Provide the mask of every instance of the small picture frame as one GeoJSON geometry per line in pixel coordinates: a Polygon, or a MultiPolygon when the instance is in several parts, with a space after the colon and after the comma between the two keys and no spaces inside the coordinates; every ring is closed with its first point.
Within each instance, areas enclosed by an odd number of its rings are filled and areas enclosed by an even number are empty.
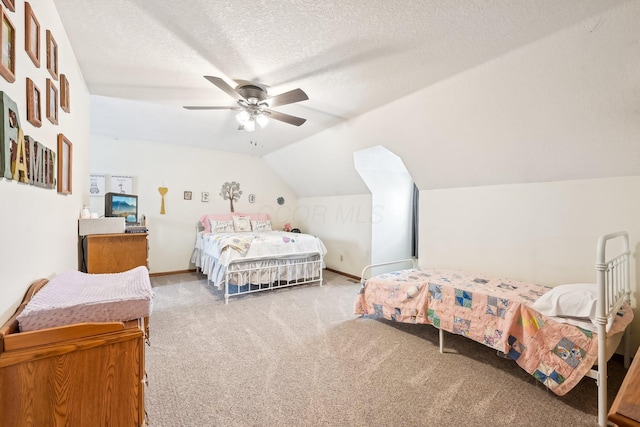
{"type": "Polygon", "coordinates": [[[184,200],[192,200],[192,192],[190,191],[184,191],[184,200]]]}
{"type": "Polygon", "coordinates": [[[201,195],[201,201],[204,202],[209,202],[209,192],[202,192],[201,195]]]}
{"type": "Polygon", "coordinates": [[[58,193],[65,194],[72,194],[72,143],[62,134],[58,134],[57,148],[58,150],[57,157],[58,155],[57,183],[58,187],[57,188],[58,193]]]}
{"type": "Polygon", "coordinates": [[[0,14],[1,19],[0,24],[0,73],[8,82],[13,83],[15,80],[15,68],[16,56],[15,51],[16,33],[15,28],[8,16],[5,9],[1,9],[0,14]]]}
{"type": "Polygon", "coordinates": [[[70,105],[69,84],[68,80],[65,74],[60,74],[60,107],[64,112],[70,113],[70,105]]]}
{"type": "Polygon", "coordinates": [[[47,55],[47,68],[51,75],[54,80],[58,80],[58,46],[50,30],[47,30],[46,33],[47,55]]]}
{"type": "Polygon", "coordinates": [[[2,0],[2,2],[5,6],[8,9],[13,12],[15,12],[15,0],[2,0]]]}
{"type": "Polygon", "coordinates": [[[249,194],[248,199],[249,203],[255,203],[255,195],[253,194],[249,194]]]}
{"type": "Polygon", "coordinates": [[[54,84],[52,80],[48,78],[47,80],[46,105],[46,115],[50,122],[57,125],[58,123],[58,91],[54,84]]]}
{"type": "Polygon", "coordinates": [[[41,50],[40,39],[40,25],[31,7],[29,2],[25,2],[25,51],[31,59],[36,67],[40,68],[40,54],[41,50]]]}
{"type": "Polygon", "coordinates": [[[30,78],[26,78],[27,102],[27,121],[36,127],[41,127],[42,123],[41,116],[41,96],[40,91],[38,88],[30,78]]]}

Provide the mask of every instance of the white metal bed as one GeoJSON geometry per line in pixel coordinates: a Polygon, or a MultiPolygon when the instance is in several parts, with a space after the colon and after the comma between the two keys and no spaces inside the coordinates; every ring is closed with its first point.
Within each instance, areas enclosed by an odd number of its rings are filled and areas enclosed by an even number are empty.
{"type": "MultiPolygon", "coordinates": [[[[595,324],[597,328],[597,335],[598,363],[591,368],[585,375],[596,380],[598,391],[598,426],[606,427],[608,407],[607,396],[607,361],[616,349],[618,341],[614,344],[613,348],[607,343],[607,325],[610,319],[615,318],[624,303],[630,303],[631,288],[629,274],[630,270],[629,263],[630,253],[629,240],[627,232],[617,232],[600,237],[597,244],[596,264],[598,297],[597,299],[595,324]],[[607,256],[607,243],[615,241],[621,248],[614,256],[607,256]]],[[[374,269],[387,268],[394,265],[410,265],[417,269],[417,259],[405,259],[396,261],[369,265],[362,270],[361,280],[363,291],[368,279],[375,275],[374,269]]],[[[630,326],[624,330],[624,366],[628,369],[630,358],[630,326]]],[[[440,353],[443,353],[444,341],[444,331],[439,327],[439,345],[440,353]]]]}
{"type": "MultiPolygon", "coordinates": [[[[202,243],[201,239],[206,239],[206,233],[202,234],[202,228],[198,226],[196,244],[191,260],[196,266],[214,285],[224,289],[225,305],[230,297],[246,294],[317,282],[322,286],[324,262],[323,258],[326,252],[324,245],[317,237],[295,233],[286,233],[294,238],[306,238],[312,240],[310,244],[304,246],[306,250],[284,250],[280,253],[276,253],[264,255],[255,255],[249,250],[244,256],[237,252],[233,252],[233,256],[226,256],[233,248],[227,248],[221,251],[212,250],[202,243]],[[309,250],[310,245],[313,249],[309,250]]],[[[273,232],[276,234],[284,236],[283,232],[273,232]]]]}

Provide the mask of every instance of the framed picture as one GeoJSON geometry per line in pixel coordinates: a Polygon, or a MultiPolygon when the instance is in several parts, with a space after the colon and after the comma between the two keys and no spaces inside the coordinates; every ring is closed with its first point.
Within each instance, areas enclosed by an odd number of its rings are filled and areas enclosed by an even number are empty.
{"type": "Polygon", "coordinates": [[[90,174],[90,187],[89,191],[90,193],[90,197],[103,197],[106,193],[105,188],[106,180],[106,176],[103,174],[90,174]]]}
{"type": "Polygon", "coordinates": [[[46,102],[47,102],[46,109],[46,115],[50,122],[54,124],[58,124],[58,91],[51,79],[47,79],[47,83],[46,102]]]}
{"type": "Polygon", "coordinates": [[[2,2],[5,6],[8,9],[13,12],[15,11],[15,0],[2,0],[2,2]]]}
{"type": "Polygon", "coordinates": [[[68,194],[72,194],[72,143],[62,134],[58,134],[58,158],[57,181],[58,187],[57,189],[58,193],[68,194]]]}
{"type": "Polygon", "coordinates": [[[201,195],[201,201],[204,202],[208,202],[209,200],[209,192],[202,192],[201,195]]]}
{"type": "Polygon", "coordinates": [[[47,68],[54,80],[58,80],[58,46],[50,30],[46,30],[47,56],[47,68]]]}
{"type": "Polygon", "coordinates": [[[41,98],[40,91],[31,79],[27,77],[26,81],[27,99],[27,121],[33,125],[37,127],[41,127],[42,123],[41,118],[41,98]]]}
{"type": "Polygon", "coordinates": [[[70,104],[69,87],[69,83],[67,79],[65,74],[60,74],[60,108],[69,114],[70,110],[70,104]]]}
{"type": "Polygon", "coordinates": [[[192,200],[192,192],[190,191],[184,191],[184,200],[192,200]]]}
{"type": "Polygon", "coordinates": [[[3,8],[0,13],[1,18],[0,41],[1,54],[0,63],[0,73],[7,81],[11,83],[15,81],[15,48],[16,32],[14,26],[3,8]]]}
{"type": "Polygon", "coordinates": [[[25,2],[25,49],[28,55],[34,63],[36,67],[40,68],[40,25],[31,7],[29,2],[25,2]]]}

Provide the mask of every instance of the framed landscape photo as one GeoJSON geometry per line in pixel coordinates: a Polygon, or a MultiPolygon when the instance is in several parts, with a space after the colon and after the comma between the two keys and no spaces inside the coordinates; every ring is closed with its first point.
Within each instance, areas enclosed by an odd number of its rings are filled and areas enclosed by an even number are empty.
{"type": "Polygon", "coordinates": [[[46,30],[47,58],[47,68],[54,80],[58,80],[58,46],[50,30],[46,30]]]}
{"type": "Polygon", "coordinates": [[[68,194],[72,194],[72,143],[62,134],[58,134],[58,139],[57,143],[58,155],[57,184],[58,188],[57,189],[58,193],[68,194]]]}
{"type": "Polygon", "coordinates": [[[8,9],[13,12],[15,11],[15,0],[2,0],[2,2],[5,6],[8,9]]]}
{"type": "Polygon", "coordinates": [[[40,25],[31,7],[29,2],[25,2],[25,49],[28,55],[34,63],[36,67],[40,68],[40,25]]]}
{"type": "Polygon", "coordinates": [[[41,96],[40,91],[31,79],[27,77],[26,81],[27,99],[27,121],[33,125],[37,127],[41,127],[42,123],[41,114],[41,96]]]}
{"type": "Polygon", "coordinates": [[[54,124],[58,124],[58,91],[54,84],[52,80],[48,78],[47,80],[46,95],[46,115],[50,122],[54,124]]]}
{"type": "Polygon", "coordinates": [[[10,20],[4,9],[2,9],[0,13],[1,20],[0,25],[0,47],[1,51],[0,64],[0,73],[8,82],[13,83],[15,80],[15,62],[16,58],[15,49],[16,34],[15,27],[10,20]]]}
{"type": "Polygon", "coordinates": [[[65,74],[60,74],[60,108],[69,114],[70,110],[70,104],[69,87],[69,83],[67,78],[65,74]]]}

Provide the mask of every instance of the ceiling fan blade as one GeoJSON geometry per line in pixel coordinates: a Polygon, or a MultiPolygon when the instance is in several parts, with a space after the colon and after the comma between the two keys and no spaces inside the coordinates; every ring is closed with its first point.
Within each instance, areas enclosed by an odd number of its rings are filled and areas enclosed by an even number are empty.
{"type": "Polygon", "coordinates": [[[247,102],[248,101],[233,88],[223,80],[221,78],[210,76],[203,76],[208,80],[233,98],[237,101],[243,101],[247,102]]]}
{"type": "Polygon", "coordinates": [[[240,110],[241,108],[237,106],[183,106],[183,108],[190,110],[240,110]]]}
{"type": "Polygon", "coordinates": [[[301,118],[272,110],[267,109],[263,111],[265,111],[270,118],[290,124],[297,126],[299,126],[306,122],[306,119],[301,118]]]}
{"type": "Polygon", "coordinates": [[[266,103],[270,107],[275,107],[302,101],[309,99],[306,93],[302,90],[298,88],[284,93],[267,98],[260,103],[266,103]]]}

